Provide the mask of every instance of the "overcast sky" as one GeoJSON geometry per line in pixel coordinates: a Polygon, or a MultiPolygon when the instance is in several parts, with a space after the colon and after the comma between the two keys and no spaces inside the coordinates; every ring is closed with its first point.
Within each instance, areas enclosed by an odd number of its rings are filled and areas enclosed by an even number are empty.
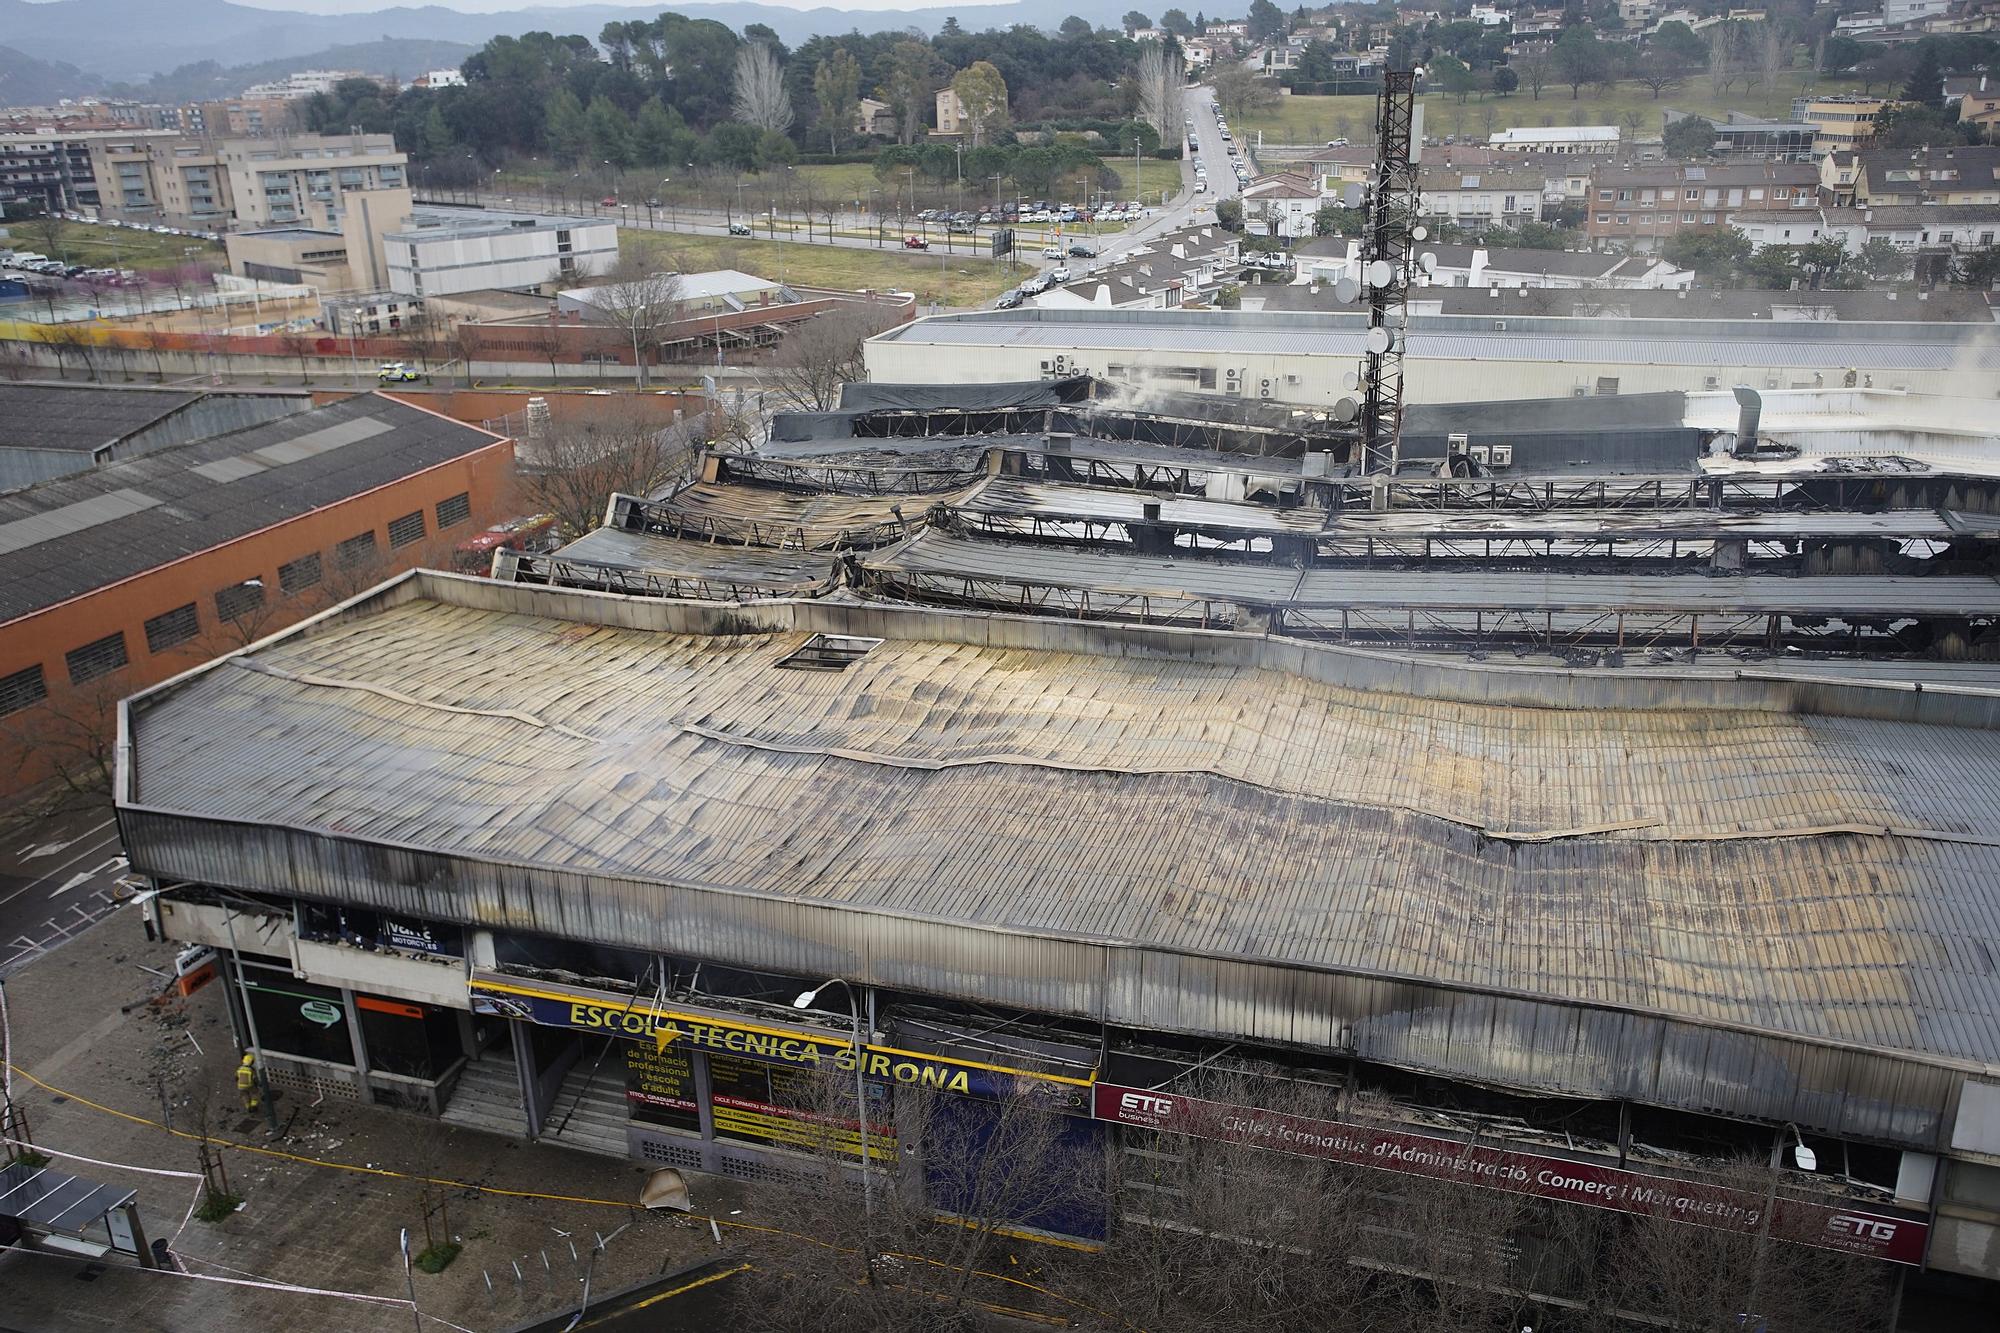
{"type": "MultiPolygon", "coordinates": [[[[280,11],[329,14],[360,13],[393,7],[418,7],[426,3],[463,12],[491,13],[533,8],[564,8],[585,5],[613,4],[635,10],[635,16],[651,17],[678,8],[671,0],[234,0],[247,6],[280,11]]],[[[797,9],[832,8],[843,10],[915,9],[947,6],[953,0],[841,0],[835,5],[823,0],[756,0],[777,7],[797,9]]]]}

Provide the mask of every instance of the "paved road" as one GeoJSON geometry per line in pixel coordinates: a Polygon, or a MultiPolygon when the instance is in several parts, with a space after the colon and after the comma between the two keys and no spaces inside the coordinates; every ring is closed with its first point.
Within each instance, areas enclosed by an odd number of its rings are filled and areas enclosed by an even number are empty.
{"type": "Polygon", "coordinates": [[[13,834],[0,843],[0,976],[6,976],[30,960],[57,947],[96,920],[116,909],[114,886],[127,867],[109,809],[100,812],[65,817],[13,834]]]}

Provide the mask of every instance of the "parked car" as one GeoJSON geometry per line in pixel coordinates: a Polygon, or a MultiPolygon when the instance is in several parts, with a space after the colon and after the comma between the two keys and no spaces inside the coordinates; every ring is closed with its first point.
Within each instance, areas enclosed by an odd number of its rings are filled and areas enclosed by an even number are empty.
{"type": "Polygon", "coordinates": [[[1070,282],[1073,275],[1071,270],[1066,264],[1055,267],[1047,273],[1053,286],[1070,282]]]}
{"type": "Polygon", "coordinates": [[[1043,248],[1042,252],[1043,258],[1058,259],[1063,258],[1063,249],[1060,244],[1052,243],[1043,248]]]}
{"type": "Polygon", "coordinates": [[[947,224],[947,230],[949,234],[955,234],[968,235],[976,233],[976,225],[970,220],[961,220],[955,219],[947,224]]]}
{"type": "Polygon", "coordinates": [[[730,222],[727,228],[728,234],[736,236],[751,236],[751,228],[747,222],[730,222]]]}
{"type": "Polygon", "coordinates": [[[1329,148],[1342,147],[1349,146],[1349,140],[1343,137],[1327,141],[1325,146],[1329,148]]]}
{"type": "Polygon", "coordinates": [[[1024,297],[1022,291],[1018,288],[1007,291],[997,298],[994,304],[994,308],[1003,310],[1017,308],[1023,303],[1024,297]]]}
{"type": "Polygon", "coordinates": [[[907,235],[903,242],[904,248],[912,250],[928,250],[930,246],[929,240],[915,235],[907,235]]]}
{"type": "Polygon", "coordinates": [[[378,370],[378,383],[414,382],[421,378],[420,372],[402,362],[382,363],[378,370]]]}
{"type": "Polygon", "coordinates": [[[618,205],[619,201],[615,195],[607,195],[599,201],[602,206],[615,207],[618,205]]]}

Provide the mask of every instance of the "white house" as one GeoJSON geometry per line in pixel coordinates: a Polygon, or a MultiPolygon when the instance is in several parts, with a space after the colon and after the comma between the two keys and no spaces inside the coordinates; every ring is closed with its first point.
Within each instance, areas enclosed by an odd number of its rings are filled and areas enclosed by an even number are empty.
{"type": "MultiPolygon", "coordinates": [[[[1519,289],[1682,290],[1691,287],[1696,275],[1653,257],[1550,250],[1489,248],[1479,246],[1426,244],[1419,248],[1436,260],[1420,285],[1431,287],[1519,289]]],[[[1359,274],[1359,241],[1330,237],[1299,250],[1299,282],[1324,283],[1359,274]]]]}
{"type": "Polygon", "coordinates": [[[1258,177],[1242,190],[1243,221],[1246,230],[1254,234],[1292,239],[1311,238],[1315,233],[1315,216],[1323,201],[1320,186],[1311,177],[1287,172],[1258,177]]]}
{"type": "Polygon", "coordinates": [[[1085,275],[1033,298],[1035,306],[1046,308],[1136,308],[1169,309],[1200,300],[1238,272],[1240,265],[1240,243],[1235,235],[1217,226],[1187,228],[1153,238],[1085,275]]]}
{"type": "Polygon", "coordinates": [[[1838,238],[1849,253],[1858,253],[1870,240],[1883,239],[1900,250],[1978,250],[2000,243],[2000,206],[1922,204],[1861,207],[1819,206],[1811,209],[1742,212],[1731,215],[1731,224],[1756,246],[1795,246],[1838,238]]]}
{"type": "Polygon", "coordinates": [[[614,267],[619,254],[616,225],[611,220],[588,220],[544,215],[418,209],[405,225],[382,236],[390,291],[416,297],[447,295],[485,289],[518,290],[549,287],[614,267]]]}
{"type": "Polygon", "coordinates": [[[1617,151],[1620,140],[1620,129],[1614,125],[1589,126],[1513,127],[1498,131],[1489,138],[1489,146],[1507,152],[1562,154],[1611,154],[1617,151]]]}
{"type": "Polygon", "coordinates": [[[1469,227],[1512,225],[1541,220],[1547,181],[1545,173],[1532,167],[1511,167],[1471,170],[1421,168],[1419,178],[1420,199],[1431,215],[1469,227]]]}

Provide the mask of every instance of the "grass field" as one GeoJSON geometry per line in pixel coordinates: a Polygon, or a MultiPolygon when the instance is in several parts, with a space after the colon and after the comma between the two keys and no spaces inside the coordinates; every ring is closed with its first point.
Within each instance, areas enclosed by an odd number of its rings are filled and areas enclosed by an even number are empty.
{"type": "Polygon", "coordinates": [[[219,258],[223,252],[221,245],[183,236],[161,235],[137,230],[87,224],[65,224],[53,250],[45,236],[30,223],[11,224],[8,248],[33,250],[70,263],[94,267],[159,268],[196,259],[219,258]]]}
{"type": "MultiPolygon", "coordinates": [[[[1574,101],[1567,85],[1546,86],[1537,100],[1525,88],[1504,97],[1474,95],[1463,103],[1442,93],[1423,96],[1427,135],[1438,137],[1448,134],[1482,136],[1503,128],[1616,124],[1630,136],[1636,116],[1641,135],[1658,135],[1662,124],[1661,112],[1670,108],[1721,120],[1729,109],[1762,116],[1787,116],[1793,97],[1808,89],[1816,93],[1859,92],[1859,81],[1824,78],[1807,71],[1790,71],[1771,85],[1746,92],[1734,87],[1727,95],[1716,94],[1705,77],[1697,76],[1655,98],[1647,87],[1631,80],[1601,92],[1586,86],[1574,101]]],[[[1317,144],[1342,136],[1359,141],[1372,136],[1375,99],[1369,95],[1339,97],[1286,97],[1270,111],[1244,117],[1230,128],[1243,137],[1261,130],[1269,143],[1317,144]]]]}
{"type": "Polygon", "coordinates": [[[1027,274],[986,258],[938,251],[924,253],[885,248],[880,250],[762,239],[678,234],[664,236],[637,230],[622,230],[620,244],[629,250],[654,253],[677,269],[688,273],[729,267],[788,283],[848,290],[899,290],[916,292],[923,302],[936,301],[951,308],[984,305],[1027,274]]]}

